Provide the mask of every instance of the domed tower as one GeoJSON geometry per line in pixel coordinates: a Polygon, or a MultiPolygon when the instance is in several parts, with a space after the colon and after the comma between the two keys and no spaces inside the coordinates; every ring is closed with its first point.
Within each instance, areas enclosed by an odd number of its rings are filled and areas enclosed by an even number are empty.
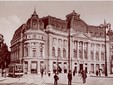
{"type": "Polygon", "coordinates": [[[33,14],[32,14],[30,19],[28,19],[27,23],[26,23],[28,27],[28,29],[39,30],[43,30],[44,28],[44,24],[39,18],[36,12],[36,11],[35,9],[33,14]]]}
{"type": "Polygon", "coordinates": [[[81,19],[80,18],[80,14],[77,14],[75,11],[74,9],[73,12],[67,15],[66,18],[67,16],[68,28],[72,28],[73,31],[83,32],[86,33],[87,31],[87,24],[81,19]]]}
{"type": "Polygon", "coordinates": [[[45,50],[46,34],[44,30],[44,24],[38,16],[35,10],[34,10],[33,14],[31,16],[28,20],[26,24],[27,27],[24,32],[24,43],[23,41],[24,45],[24,54],[23,58],[25,62],[24,61],[24,66],[28,66],[26,71],[25,67],[24,69],[24,73],[25,72],[29,73],[27,74],[32,73],[40,73],[40,69],[44,69],[44,65],[45,61],[44,62],[45,54],[45,50]]]}

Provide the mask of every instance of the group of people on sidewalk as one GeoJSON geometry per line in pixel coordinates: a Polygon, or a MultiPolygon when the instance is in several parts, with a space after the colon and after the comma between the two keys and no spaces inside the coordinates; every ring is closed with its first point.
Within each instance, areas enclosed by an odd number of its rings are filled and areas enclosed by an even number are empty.
{"type": "MultiPolygon", "coordinates": [[[[81,70],[80,72],[81,78],[82,76],[83,83],[86,83],[87,74],[86,74],[85,70],[81,70]]],[[[68,83],[68,85],[72,85],[72,73],[70,69],[67,75],[68,83]]],[[[57,71],[54,76],[54,85],[58,85],[58,83],[59,77],[57,71]]]]}

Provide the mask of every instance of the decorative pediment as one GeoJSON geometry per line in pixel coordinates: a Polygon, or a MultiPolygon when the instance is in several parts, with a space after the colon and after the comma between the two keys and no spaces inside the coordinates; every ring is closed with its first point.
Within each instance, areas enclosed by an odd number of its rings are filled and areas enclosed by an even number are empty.
{"type": "Polygon", "coordinates": [[[89,39],[87,40],[91,39],[88,34],[84,33],[80,32],[82,33],[79,32],[79,33],[74,34],[74,38],[78,38],[85,39],[89,39]]]}

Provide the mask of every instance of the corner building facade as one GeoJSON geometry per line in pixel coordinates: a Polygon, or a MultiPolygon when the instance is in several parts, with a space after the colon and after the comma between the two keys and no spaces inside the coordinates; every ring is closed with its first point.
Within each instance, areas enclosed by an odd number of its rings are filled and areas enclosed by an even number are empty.
{"type": "MultiPolygon", "coordinates": [[[[69,66],[69,57],[68,53],[69,53],[69,45],[70,45],[70,68],[73,71],[74,69],[77,74],[81,70],[83,69],[86,70],[87,73],[95,73],[96,72],[96,70],[102,69],[103,74],[105,70],[105,28],[103,28],[99,26],[92,26],[85,23],[84,21],[80,18],[80,15],[75,12],[74,10],[73,12],[67,15],[66,15],[66,20],[63,20],[58,18],[56,18],[49,15],[49,16],[46,16],[46,17],[40,18],[38,16],[35,10],[34,12],[25,24],[21,25],[15,32],[11,41],[11,61],[12,63],[22,63],[23,64],[23,68],[25,73],[40,73],[41,69],[44,69],[44,73],[46,74],[47,73],[50,71],[52,74],[55,70],[61,69],[58,71],[62,73],[66,73],[68,71],[69,68],[68,67],[69,66]],[[69,37],[70,37],[70,44],[69,44],[69,37]],[[69,35],[69,30],[70,30],[70,36],[68,36],[69,35]]],[[[110,41],[109,41],[109,37],[107,36],[106,48],[107,47],[107,69],[109,74],[110,72],[110,41]]]]}

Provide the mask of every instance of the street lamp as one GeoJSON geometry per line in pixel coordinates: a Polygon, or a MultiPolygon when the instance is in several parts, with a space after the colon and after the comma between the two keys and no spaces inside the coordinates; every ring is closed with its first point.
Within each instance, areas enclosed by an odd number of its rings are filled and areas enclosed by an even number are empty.
{"type": "Polygon", "coordinates": [[[71,56],[71,71],[72,69],[72,64],[73,60],[71,56]]]}
{"type": "Polygon", "coordinates": [[[70,70],[70,27],[68,30],[68,70],[70,70]]]}
{"type": "Polygon", "coordinates": [[[106,31],[108,28],[108,31],[111,25],[110,23],[106,23],[105,19],[104,21],[104,24],[99,25],[103,28],[104,28],[105,32],[104,30],[105,43],[105,76],[108,76],[107,69],[107,59],[106,46],[106,38],[107,32],[106,31]]]}

